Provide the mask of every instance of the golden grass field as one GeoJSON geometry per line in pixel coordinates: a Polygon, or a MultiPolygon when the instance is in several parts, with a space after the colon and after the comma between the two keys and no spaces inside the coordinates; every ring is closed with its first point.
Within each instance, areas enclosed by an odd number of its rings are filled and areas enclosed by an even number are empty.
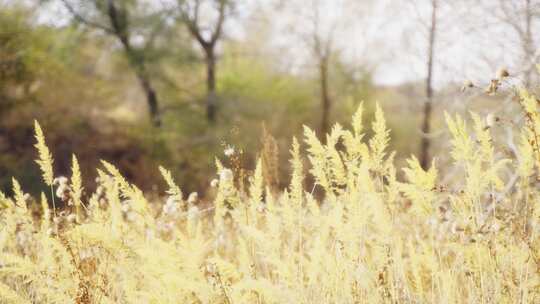
{"type": "Polygon", "coordinates": [[[515,153],[508,153],[506,147],[491,136],[493,117],[481,117],[473,113],[469,118],[446,115],[452,142],[451,154],[457,174],[450,184],[443,184],[436,163],[426,172],[421,168],[417,159],[411,156],[405,169],[394,167],[394,154],[387,150],[390,138],[382,110],[377,108],[374,121],[366,127],[362,119],[362,108],[354,115],[350,129],[335,125],[323,145],[307,126],[302,144],[294,138],[291,150],[291,185],[282,191],[274,191],[265,184],[263,164],[260,160],[244,186],[238,169],[216,159],[217,174],[208,187],[214,187],[215,197],[211,204],[198,204],[197,194],[184,195],[167,169],[159,168],[170,189],[159,199],[150,199],[126,180],[114,166],[104,161],[98,172],[98,189],[93,193],[85,193],[77,160],[74,155],[71,178],[54,176],[53,161],[40,126],[36,123],[38,163],[49,191],[36,199],[24,193],[17,180],[13,179],[13,198],[0,193],[0,303],[423,303],[540,303],[540,148],[540,115],[536,98],[522,89],[519,99],[525,118],[516,137],[515,153]],[[314,188],[304,186],[308,173],[315,180],[314,188]],[[374,135],[368,139],[362,134],[369,127],[374,135]],[[314,194],[315,188],[324,194],[324,199],[314,194]],[[62,201],[66,208],[53,208],[62,201]],[[398,178],[398,169],[404,173],[405,178],[398,178]]]}

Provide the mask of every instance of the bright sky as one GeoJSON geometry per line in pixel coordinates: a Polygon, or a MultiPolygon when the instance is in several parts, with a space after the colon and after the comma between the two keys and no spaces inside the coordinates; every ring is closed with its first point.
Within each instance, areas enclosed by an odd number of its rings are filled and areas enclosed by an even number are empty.
{"type": "MultiPolygon", "coordinates": [[[[426,74],[426,59],[428,32],[431,10],[430,0],[246,0],[238,6],[237,20],[228,24],[228,36],[241,40],[257,34],[266,25],[267,40],[262,47],[277,55],[278,64],[286,66],[293,71],[300,72],[311,67],[310,54],[304,42],[306,35],[312,32],[312,21],[313,11],[310,6],[311,2],[319,4],[320,33],[328,33],[330,28],[335,28],[333,38],[336,51],[350,64],[359,66],[366,65],[374,69],[376,83],[390,85],[423,79],[426,74]],[[275,10],[272,5],[281,1],[284,8],[275,10]]],[[[523,0],[440,0],[440,7],[435,56],[435,84],[440,87],[451,82],[461,83],[468,78],[476,83],[486,83],[499,67],[506,66],[511,69],[520,62],[516,32],[491,19],[476,3],[494,3],[498,1],[512,2],[512,7],[518,7],[523,0]]],[[[41,10],[40,17],[43,22],[61,25],[68,23],[69,16],[59,3],[54,1],[41,10]]],[[[540,0],[532,0],[535,6],[540,6],[540,0]]]]}

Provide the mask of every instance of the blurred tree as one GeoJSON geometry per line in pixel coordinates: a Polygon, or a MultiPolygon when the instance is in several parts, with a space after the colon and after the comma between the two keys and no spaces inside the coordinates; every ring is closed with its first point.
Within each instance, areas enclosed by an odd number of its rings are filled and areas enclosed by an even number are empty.
{"type": "Polygon", "coordinates": [[[23,6],[16,5],[4,5],[0,3],[0,117],[11,109],[24,104],[31,103],[34,99],[33,95],[39,87],[39,78],[48,71],[53,70],[55,66],[54,60],[49,57],[50,51],[51,33],[44,28],[34,28],[31,21],[35,16],[23,6]]]}
{"type": "Polygon", "coordinates": [[[540,40],[534,38],[539,34],[536,31],[540,25],[540,1],[536,0],[516,0],[512,1],[504,0],[477,0],[479,4],[483,7],[483,12],[495,18],[498,23],[509,29],[515,34],[516,40],[512,41],[509,37],[505,37],[504,45],[515,44],[519,53],[516,57],[522,59],[518,63],[516,74],[521,75],[525,86],[530,88],[533,83],[534,77],[537,76],[536,67],[540,53],[540,40]]]}
{"type": "Polygon", "coordinates": [[[32,174],[32,170],[26,170],[25,163],[32,163],[26,157],[21,148],[25,143],[20,139],[27,134],[20,128],[13,128],[13,121],[22,121],[21,109],[25,109],[31,104],[35,103],[35,92],[39,87],[39,79],[44,67],[48,67],[48,63],[37,64],[41,58],[45,58],[48,37],[45,33],[32,30],[29,20],[31,15],[24,10],[5,7],[0,4],[0,173],[0,191],[11,189],[11,176],[15,175],[15,169],[20,170],[21,180],[32,174]]]}
{"type": "MultiPolygon", "coordinates": [[[[46,130],[47,138],[50,144],[58,143],[52,149],[55,153],[55,168],[60,175],[68,172],[70,154],[85,148],[98,149],[98,145],[89,143],[89,139],[98,134],[98,128],[87,122],[91,121],[102,129],[106,129],[102,119],[103,115],[95,115],[97,107],[104,112],[112,103],[104,104],[103,100],[107,100],[107,86],[96,77],[93,69],[89,69],[83,53],[95,51],[94,45],[99,45],[99,38],[94,37],[89,45],[86,35],[68,28],[59,29],[38,24],[35,10],[19,3],[4,5],[0,4],[0,170],[0,191],[11,188],[11,176],[19,175],[19,181],[28,187],[33,193],[41,191],[40,173],[31,167],[36,156],[32,137],[33,119],[39,120],[46,130]],[[56,152],[68,150],[65,154],[56,152]]],[[[87,163],[84,159],[80,165],[87,168],[87,163]]],[[[108,140],[107,146],[113,147],[114,143],[108,140]]]]}
{"type": "Polygon", "coordinates": [[[311,37],[307,42],[316,60],[319,73],[320,88],[321,108],[322,117],[321,118],[320,133],[324,140],[326,134],[329,133],[330,114],[332,103],[329,90],[329,65],[331,58],[335,51],[334,39],[334,35],[337,25],[335,19],[330,25],[328,31],[321,31],[321,12],[322,8],[319,0],[312,0],[311,3],[312,16],[311,14],[312,30],[311,37]]]}
{"type": "Polygon", "coordinates": [[[189,31],[203,50],[205,56],[206,70],[206,79],[207,89],[206,106],[207,118],[209,122],[214,122],[216,118],[217,97],[216,88],[216,65],[217,61],[216,52],[216,45],[221,38],[223,33],[223,26],[226,20],[228,12],[230,12],[234,2],[233,0],[212,0],[208,1],[200,0],[178,0],[181,21],[185,23],[189,31]],[[203,11],[203,9],[214,10],[215,16],[211,16],[208,11],[203,11]],[[216,19],[210,21],[204,19],[216,19]]]}
{"type": "MultiPolygon", "coordinates": [[[[317,74],[320,118],[318,129],[321,140],[325,141],[325,135],[329,130],[333,114],[332,110],[340,93],[333,86],[334,68],[333,64],[343,59],[342,51],[347,48],[350,52],[354,47],[349,43],[339,44],[341,38],[352,33],[347,30],[353,27],[353,22],[359,21],[358,14],[363,14],[362,9],[370,6],[370,1],[361,2],[349,0],[326,1],[322,0],[298,1],[282,1],[276,0],[274,3],[276,18],[280,20],[278,27],[280,35],[288,38],[289,45],[285,51],[289,51],[299,64],[306,64],[315,69],[317,74]],[[291,41],[295,41],[291,46],[291,41]]],[[[296,69],[301,68],[296,65],[296,69]]]]}
{"type": "Polygon", "coordinates": [[[149,70],[149,60],[148,53],[153,47],[157,37],[167,22],[171,11],[144,1],[136,0],[61,0],[74,19],[84,25],[91,28],[101,30],[117,39],[121,44],[129,64],[134,71],[146,96],[149,112],[153,125],[159,127],[161,122],[157,93],[152,83],[152,76],[149,70]]]}
{"type": "Polygon", "coordinates": [[[426,98],[423,109],[422,128],[421,127],[422,137],[420,147],[420,163],[423,169],[427,171],[430,160],[430,147],[431,141],[430,137],[433,95],[433,71],[437,26],[438,0],[431,0],[431,19],[429,25],[429,35],[428,50],[426,58],[427,63],[426,65],[427,69],[426,88],[426,98]]]}

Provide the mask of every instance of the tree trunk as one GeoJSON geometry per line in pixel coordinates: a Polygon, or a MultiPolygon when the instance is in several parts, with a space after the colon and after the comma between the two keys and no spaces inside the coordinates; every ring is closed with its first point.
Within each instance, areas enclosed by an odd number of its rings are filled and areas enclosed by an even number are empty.
{"type": "Polygon", "coordinates": [[[216,91],[216,60],[213,46],[209,48],[205,49],[206,56],[207,74],[207,94],[206,103],[207,119],[210,123],[214,123],[216,119],[217,94],[216,91]]]}
{"type": "Polygon", "coordinates": [[[146,76],[142,75],[138,75],[139,80],[143,89],[145,93],[148,107],[151,121],[154,126],[159,128],[162,124],[158,106],[158,102],[157,95],[146,76]]]}
{"type": "Polygon", "coordinates": [[[422,130],[421,151],[421,155],[420,159],[421,167],[425,170],[427,170],[429,166],[429,161],[430,155],[429,151],[431,142],[430,141],[429,134],[431,130],[431,126],[430,122],[432,110],[432,102],[427,100],[424,104],[423,115],[422,130]]]}
{"type": "Polygon", "coordinates": [[[139,60],[129,44],[124,44],[125,49],[131,66],[134,70],[136,74],[140,84],[145,94],[147,104],[151,122],[154,127],[161,127],[161,119],[159,111],[158,100],[157,94],[155,90],[152,85],[147,73],[144,62],[139,60]]]}
{"type": "Polygon", "coordinates": [[[429,36],[428,57],[427,67],[428,71],[426,82],[426,100],[424,104],[422,128],[422,136],[420,150],[420,162],[421,166],[425,171],[429,167],[431,138],[429,138],[431,129],[431,122],[433,91],[432,85],[433,79],[434,48],[437,20],[437,0],[432,0],[432,9],[431,24],[429,36]]]}
{"type": "Polygon", "coordinates": [[[157,94],[151,84],[146,70],[144,58],[132,48],[129,38],[129,32],[127,26],[127,20],[125,19],[126,13],[121,14],[113,1],[109,0],[108,3],[108,15],[114,31],[114,33],[123,46],[126,55],[131,68],[133,68],[136,74],[142,88],[145,93],[150,116],[152,124],[156,127],[161,127],[161,120],[159,112],[157,94]]]}
{"type": "Polygon", "coordinates": [[[328,58],[325,57],[320,59],[319,69],[320,69],[321,108],[322,110],[321,124],[320,131],[321,141],[325,143],[326,134],[330,133],[329,132],[329,125],[331,106],[331,99],[329,95],[328,72],[328,58]]]}

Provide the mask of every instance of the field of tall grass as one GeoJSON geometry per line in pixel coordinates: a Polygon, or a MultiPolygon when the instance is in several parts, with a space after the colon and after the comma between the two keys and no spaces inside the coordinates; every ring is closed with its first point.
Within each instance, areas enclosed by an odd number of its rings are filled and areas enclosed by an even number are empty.
{"type": "Polygon", "coordinates": [[[53,157],[46,145],[45,136],[37,121],[35,129],[38,160],[48,191],[35,198],[24,193],[17,180],[13,179],[13,198],[0,193],[0,303],[426,303],[540,303],[540,118],[538,99],[523,89],[515,93],[524,112],[513,146],[509,147],[490,134],[494,125],[502,122],[496,117],[471,114],[469,118],[447,115],[446,120],[450,132],[455,176],[449,184],[444,184],[435,161],[429,170],[423,170],[415,157],[411,157],[406,168],[399,169],[394,166],[394,153],[387,151],[390,137],[382,110],[377,108],[374,121],[369,124],[363,123],[361,106],[354,116],[350,128],[335,125],[323,144],[312,130],[305,127],[305,139],[292,141],[290,187],[277,192],[266,185],[263,162],[259,161],[252,173],[232,165],[236,150],[229,148],[223,160],[216,159],[217,174],[208,187],[214,187],[215,197],[212,203],[200,204],[196,194],[184,195],[168,170],[159,168],[169,188],[160,199],[146,197],[135,185],[130,184],[112,164],[104,162],[97,172],[98,189],[93,193],[86,193],[77,160],[73,155],[72,175],[68,178],[55,175],[53,157]],[[370,139],[363,136],[369,127],[374,135],[370,139]],[[314,187],[305,187],[308,177],[314,180],[314,187]]]}

